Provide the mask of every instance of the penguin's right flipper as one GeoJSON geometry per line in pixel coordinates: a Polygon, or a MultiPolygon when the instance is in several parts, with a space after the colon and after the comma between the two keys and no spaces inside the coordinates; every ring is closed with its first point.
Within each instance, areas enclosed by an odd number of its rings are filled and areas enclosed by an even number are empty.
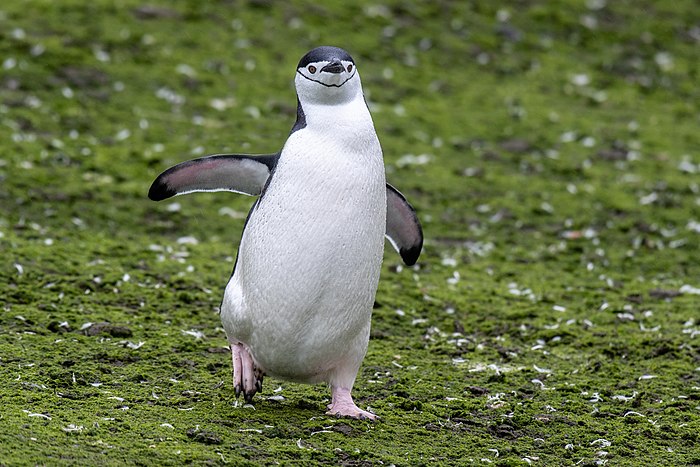
{"type": "Polygon", "coordinates": [[[151,200],[160,201],[177,195],[195,192],[230,191],[243,194],[255,196],[260,194],[276,164],[279,158],[279,153],[264,155],[241,155],[237,154],[215,155],[208,156],[180,163],[168,169],[159,175],[150,187],[148,195],[151,200]]]}
{"type": "Polygon", "coordinates": [[[386,227],[386,236],[392,245],[399,253],[406,265],[410,266],[416,263],[421,252],[423,243],[423,234],[421,225],[414,209],[402,194],[387,182],[386,186],[387,200],[386,227]]]}

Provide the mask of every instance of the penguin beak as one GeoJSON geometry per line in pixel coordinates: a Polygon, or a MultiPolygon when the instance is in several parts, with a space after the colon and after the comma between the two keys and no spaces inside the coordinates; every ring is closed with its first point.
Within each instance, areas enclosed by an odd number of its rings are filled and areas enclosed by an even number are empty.
{"type": "Polygon", "coordinates": [[[345,69],[341,62],[337,60],[335,60],[330,63],[322,68],[320,72],[326,72],[331,73],[338,74],[344,71],[345,71],[345,69]]]}

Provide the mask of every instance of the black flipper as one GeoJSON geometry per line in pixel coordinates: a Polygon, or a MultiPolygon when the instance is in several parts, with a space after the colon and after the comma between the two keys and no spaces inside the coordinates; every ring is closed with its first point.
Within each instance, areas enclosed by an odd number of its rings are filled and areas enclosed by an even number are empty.
{"type": "Polygon", "coordinates": [[[403,195],[391,185],[387,184],[387,206],[386,229],[386,236],[394,248],[398,251],[406,265],[411,265],[415,264],[421,252],[423,241],[422,227],[414,209],[407,201],[403,195]]]}
{"type": "Polygon", "coordinates": [[[149,198],[155,201],[160,201],[177,195],[195,192],[228,191],[254,196],[259,195],[278,161],[279,153],[266,155],[241,155],[237,154],[208,156],[180,163],[168,169],[159,175],[151,186],[148,194],[149,198]]]}

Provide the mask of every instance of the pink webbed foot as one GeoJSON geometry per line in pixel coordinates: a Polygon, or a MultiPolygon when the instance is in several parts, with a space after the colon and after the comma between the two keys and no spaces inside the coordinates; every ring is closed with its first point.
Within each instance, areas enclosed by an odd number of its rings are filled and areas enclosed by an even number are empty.
{"type": "Polygon", "coordinates": [[[254,362],[247,348],[242,343],[231,344],[233,367],[233,381],[236,398],[242,393],[246,402],[251,403],[253,396],[258,392],[262,390],[263,372],[255,366],[254,362]]]}
{"type": "Polygon", "coordinates": [[[366,419],[375,421],[379,418],[370,412],[363,410],[356,406],[352,398],[350,389],[334,387],[332,387],[332,402],[328,407],[327,415],[335,415],[339,417],[349,417],[357,419],[366,419]]]}

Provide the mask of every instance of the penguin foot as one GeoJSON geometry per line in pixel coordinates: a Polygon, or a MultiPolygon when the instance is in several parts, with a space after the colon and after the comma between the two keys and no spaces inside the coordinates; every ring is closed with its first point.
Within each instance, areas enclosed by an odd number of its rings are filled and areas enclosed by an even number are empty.
{"type": "Polygon", "coordinates": [[[334,415],[340,417],[348,417],[358,419],[365,419],[373,421],[378,420],[378,417],[370,412],[363,410],[356,406],[352,398],[350,389],[336,387],[332,387],[332,402],[328,407],[327,415],[334,415]]]}
{"type": "Polygon", "coordinates": [[[254,395],[262,390],[263,373],[260,369],[256,367],[251,355],[247,348],[241,343],[231,344],[232,359],[233,363],[233,381],[236,398],[242,393],[246,403],[251,403],[254,395]]]}

